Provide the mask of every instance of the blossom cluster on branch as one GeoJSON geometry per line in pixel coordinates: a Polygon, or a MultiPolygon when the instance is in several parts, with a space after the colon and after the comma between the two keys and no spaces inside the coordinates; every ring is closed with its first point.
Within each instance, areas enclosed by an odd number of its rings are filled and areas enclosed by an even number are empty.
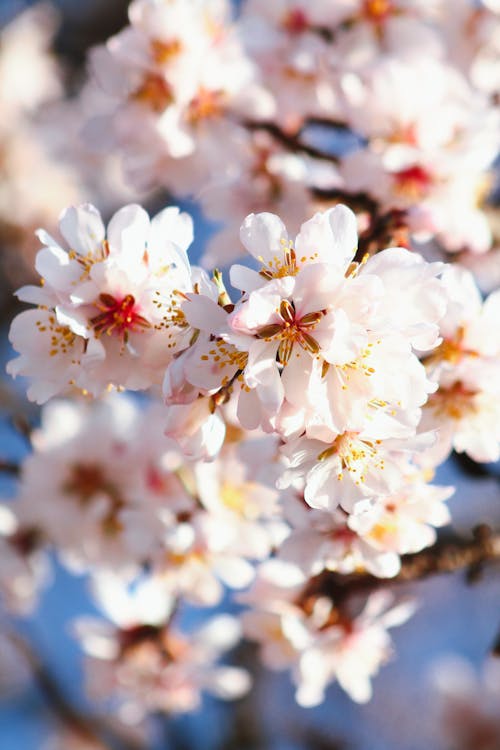
{"type": "Polygon", "coordinates": [[[224,225],[207,248],[207,261],[215,265],[238,256],[237,231],[242,217],[251,212],[275,210],[295,233],[312,212],[318,195],[339,190],[346,195],[367,194],[380,212],[403,211],[412,241],[421,246],[433,240],[445,251],[483,253],[492,246],[492,232],[483,208],[493,183],[489,170],[498,152],[499,115],[498,111],[500,20],[497,2],[480,2],[436,0],[345,0],[339,3],[284,0],[272,3],[247,0],[236,22],[231,21],[229,3],[219,0],[207,2],[136,0],[129,6],[130,25],[90,55],[91,88],[102,95],[100,110],[85,124],[85,136],[98,149],[119,150],[129,180],[138,187],[165,185],[174,195],[198,197],[207,217],[224,225]],[[332,153],[331,141],[340,141],[332,153]]]}
{"type": "MultiPolygon", "coordinates": [[[[72,205],[61,213],[58,231],[39,229],[35,268],[40,281],[18,289],[18,300],[31,305],[12,320],[9,337],[16,355],[6,366],[11,376],[26,378],[28,399],[42,406],[40,424],[31,434],[32,452],[20,466],[16,501],[0,507],[0,597],[7,611],[27,615],[50,580],[51,552],[72,572],[89,574],[93,598],[108,621],[84,618],[73,629],[85,651],[88,688],[94,697],[108,700],[124,723],[137,724],[150,714],[193,711],[205,690],[225,699],[241,697],[251,686],[246,670],[219,662],[243,635],[256,643],[267,668],[290,671],[300,705],[317,706],[335,680],[358,703],[371,699],[371,680],[393,652],[388,629],[404,623],[416,608],[413,600],[396,600],[382,583],[405,572],[403,557],[434,546],[439,528],[451,522],[447,502],[455,488],[433,483],[435,470],[454,450],[482,463],[500,459],[500,290],[483,299],[473,275],[455,259],[489,250],[494,240],[484,207],[491,185],[490,169],[498,149],[498,2],[457,2],[451,18],[446,0],[343,0],[339,3],[248,0],[234,23],[225,0],[134,0],[129,7],[129,26],[90,54],[91,79],[83,93],[94,106],[82,129],[86,145],[121,154],[129,181],[137,188],[167,187],[176,197],[197,196],[207,217],[224,225],[213,236],[200,267],[189,259],[195,232],[190,214],[172,205],[151,218],[137,202],[122,207],[106,222],[93,204],[72,205]],[[355,576],[361,572],[377,583],[369,592],[341,590],[320,585],[325,576],[355,576]],[[241,613],[211,613],[204,625],[189,627],[190,609],[220,607],[230,589],[241,613]],[[233,262],[226,275],[212,266],[233,262]]],[[[477,560],[499,558],[498,543],[487,541],[477,560]]]]}
{"type": "MultiPolygon", "coordinates": [[[[436,529],[450,521],[446,503],[454,489],[431,484],[434,468],[455,447],[482,461],[499,458],[500,434],[490,404],[498,402],[500,338],[492,325],[499,297],[495,292],[482,304],[469,272],[427,261],[404,248],[388,248],[356,262],[356,216],[342,204],[314,215],[292,240],[280,218],[268,213],[247,216],[241,228],[241,240],[257,266],[233,265],[228,274],[237,293],[233,302],[218,271],[211,276],[189,262],[187,251],[193,235],[190,217],[171,206],[152,219],[136,204],[121,209],[105,227],[96,208],[84,205],[64,211],[60,221],[61,244],[41,230],[36,264],[43,284],[21,288],[19,298],[37,305],[14,318],[9,336],[19,356],[8,364],[10,373],[29,377],[28,397],[41,403],[61,394],[78,400],[54,400],[43,408],[41,427],[32,434],[34,452],[23,463],[14,515],[6,508],[2,543],[9,559],[1,584],[10,605],[26,610],[42,580],[43,549],[54,548],[66,566],[95,576],[99,600],[116,625],[109,631],[78,628],[90,657],[91,679],[104,692],[119,684],[125,713],[131,701],[138,716],[140,687],[146,678],[154,688],[142,710],[188,710],[198,704],[198,691],[207,685],[228,697],[247,686],[239,672],[226,668],[220,679],[205,673],[211,640],[187,647],[170,629],[182,603],[212,607],[221,601],[225,588],[252,588],[242,599],[252,608],[242,618],[245,633],[263,644],[263,660],[272,668],[291,667],[302,705],[321,702],[326,685],[336,678],[356,701],[370,698],[370,679],[391,650],[386,628],[404,620],[411,612],[407,605],[391,610],[387,593],[372,594],[362,614],[346,602],[311,593],[307,582],[325,570],[345,574],[363,569],[382,579],[398,575],[401,555],[419,551],[436,541],[436,529]],[[150,391],[148,409],[118,392],[126,389],[150,391]],[[129,606],[125,588],[135,579],[138,588],[129,606]],[[98,660],[112,661],[106,678],[98,660]],[[171,695],[171,680],[183,684],[171,695]]],[[[227,618],[217,629],[215,659],[230,630],[227,618]]]]}

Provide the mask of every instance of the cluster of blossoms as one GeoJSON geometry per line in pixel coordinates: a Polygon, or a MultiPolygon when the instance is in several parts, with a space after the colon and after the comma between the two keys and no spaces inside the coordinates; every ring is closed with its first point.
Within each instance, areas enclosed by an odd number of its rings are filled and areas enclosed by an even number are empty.
{"type": "Polygon", "coordinates": [[[222,223],[222,229],[206,250],[209,263],[224,263],[238,255],[237,238],[238,218],[252,212],[271,210],[279,214],[295,233],[323,196],[368,197],[377,213],[402,215],[413,244],[436,242],[443,251],[481,253],[492,247],[492,231],[483,208],[493,183],[488,172],[498,152],[500,120],[498,109],[500,16],[497,2],[453,0],[347,0],[337,3],[297,0],[246,0],[236,21],[230,21],[230,2],[219,0],[204,3],[185,0],[134,0],[129,7],[129,26],[91,54],[91,86],[102,94],[101,110],[90,118],[83,131],[96,148],[120,151],[128,178],[139,187],[162,184],[176,195],[196,195],[208,218],[222,223]]]}
{"type": "Polygon", "coordinates": [[[3,115],[0,130],[0,237],[4,246],[18,250],[9,254],[9,261],[4,272],[13,277],[19,277],[17,254],[27,255],[33,252],[33,233],[38,225],[52,225],[65,202],[78,201],[83,197],[70,170],[55,164],[50,155],[47,133],[43,134],[38,112],[50,102],[61,97],[63,93],[61,73],[55,59],[48,51],[56,26],[53,11],[47,6],[39,6],[28,10],[0,31],[0,107],[3,115]]]}
{"type": "Polygon", "coordinates": [[[33,234],[39,225],[55,229],[62,205],[82,202],[90,193],[105,210],[112,210],[137,194],[124,185],[118,159],[111,154],[97,155],[94,149],[90,150],[80,136],[82,118],[95,108],[93,91],[82,90],[80,97],[69,98],[65,89],[68,76],[67,61],[62,65],[51,49],[59,26],[59,13],[48,3],[37,3],[0,28],[0,107],[3,115],[0,127],[0,240],[2,245],[2,270],[6,277],[2,284],[17,285],[26,278],[27,268],[31,269],[37,245],[33,234]]]}
{"type": "Polygon", "coordinates": [[[500,436],[491,404],[498,398],[498,343],[493,323],[498,296],[495,292],[483,304],[469,272],[427,261],[408,249],[394,247],[358,258],[356,216],[342,204],[311,217],[292,240],[279,216],[267,213],[247,216],[240,235],[254,266],[233,265],[228,276],[240,296],[233,302],[218,271],[211,276],[189,262],[187,251],[193,236],[191,217],[171,206],[151,220],[143,209],[133,204],[115,213],[106,230],[97,209],[87,204],[65,210],[60,220],[61,243],[41,231],[36,265],[44,283],[19,290],[18,297],[38,306],[15,317],[9,337],[20,356],[8,363],[10,373],[29,377],[28,397],[42,404],[57,395],[74,395],[76,400],[55,400],[43,407],[41,426],[31,434],[34,451],[22,465],[17,503],[2,510],[2,568],[0,588],[7,607],[26,612],[47,577],[46,551],[53,548],[67,567],[91,574],[97,599],[113,624],[77,627],[89,658],[89,684],[118,700],[123,716],[139,718],[152,711],[189,711],[198,705],[202,688],[233,698],[248,688],[248,677],[229,667],[208,667],[236,641],[237,624],[215,620],[196,635],[183,636],[178,617],[188,606],[212,607],[221,603],[225,589],[251,589],[240,597],[251,608],[242,615],[245,634],[261,643],[264,662],[272,668],[290,668],[301,705],[316,705],[335,679],[355,701],[370,699],[370,679],[391,653],[387,628],[405,621],[413,609],[408,603],[392,606],[388,593],[373,594],[361,611],[328,589],[329,576],[364,571],[382,579],[398,575],[402,556],[434,544],[437,529],[450,521],[446,502],[454,488],[430,484],[435,466],[454,448],[482,461],[498,458],[500,436]],[[128,395],[107,391],[149,391],[147,405],[128,395]],[[141,705],[143,682],[151,686],[141,705]]]}
{"type": "Polygon", "coordinates": [[[261,644],[261,657],[265,665],[274,670],[291,669],[298,703],[305,707],[317,705],[323,701],[326,687],[335,679],[352,699],[359,703],[367,702],[372,695],[371,679],[391,654],[391,639],[386,630],[405,622],[415,610],[413,604],[407,600],[392,608],[392,596],[386,592],[379,592],[369,597],[363,610],[356,615],[347,609],[334,606],[330,598],[318,595],[304,587],[303,581],[297,581],[296,571],[276,561],[270,561],[261,567],[259,577],[245,598],[254,608],[243,615],[243,624],[246,635],[261,644]]]}
{"type": "Polygon", "coordinates": [[[108,620],[78,620],[74,630],[84,649],[89,692],[108,701],[122,723],[140,724],[149,714],[195,711],[205,691],[227,699],[241,697],[251,685],[246,671],[219,663],[242,635],[258,643],[264,665],[290,671],[300,705],[317,706],[335,681],[358,703],[371,698],[371,680],[393,652],[388,629],[405,622],[415,609],[411,601],[396,602],[377,580],[398,576],[404,556],[430,547],[450,518],[447,503],[454,489],[432,483],[436,467],[454,450],[486,463],[500,458],[500,336],[496,328],[500,291],[483,300],[470,271],[427,259],[458,251],[485,252],[494,242],[482,205],[491,187],[487,173],[498,149],[498,60],[500,9],[497,0],[451,3],[443,0],[246,1],[234,23],[227,0],[132,0],[128,27],[90,54],[92,77],[82,96],[85,146],[122,154],[127,179],[139,190],[161,185],[180,197],[197,195],[206,216],[222,225],[206,249],[204,268],[190,263],[193,227],[191,216],[172,205],[152,218],[135,202],[118,210],[106,224],[91,203],[67,207],[52,234],[40,229],[35,267],[41,282],[21,287],[16,296],[32,306],[14,317],[9,338],[17,356],[6,365],[9,374],[26,378],[28,399],[42,406],[40,426],[31,432],[32,451],[20,468],[16,501],[0,507],[0,604],[11,614],[29,614],[50,578],[50,553],[71,571],[89,575],[93,598],[108,620]],[[356,602],[338,580],[361,572],[377,591],[356,602]],[[208,611],[222,604],[229,588],[246,610],[232,617],[208,611]],[[204,269],[246,254],[245,263],[230,266],[227,287],[220,271],[204,269]],[[194,630],[189,624],[194,608],[202,609],[209,619],[194,630]]]}

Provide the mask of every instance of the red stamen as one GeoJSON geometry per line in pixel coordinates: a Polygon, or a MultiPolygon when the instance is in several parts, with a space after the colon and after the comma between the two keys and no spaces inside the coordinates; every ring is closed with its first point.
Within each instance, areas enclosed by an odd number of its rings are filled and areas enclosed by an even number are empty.
{"type": "Polygon", "coordinates": [[[305,12],[300,8],[296,8],[289,11],[284,20],[283,24],[287,31],[292,34],[301,34],[309,28],[309,20],[305,12]]]}
{"type": "Polygon", "coordinates": [[[110,335],[114,333],[120,337],[127,339],[129,332],[151,327],[151,324],[142,316],[138,312],[136,305],[135,298],[130,294],[121,299],[118,299],[109,294],[101,294],[96,305],[101,312],[100,314],[94,317],[90,321],[97,335],[104,333],[110,335]]]}
{"type": "Polygon", "coordinates": [[[416,199],[421,198],[426,196],[433,184],[434,180],[430,172],[418,165],[413,166],[402,170],[393,174],[396,184],[396,190],[400,193],[416,199]]]}

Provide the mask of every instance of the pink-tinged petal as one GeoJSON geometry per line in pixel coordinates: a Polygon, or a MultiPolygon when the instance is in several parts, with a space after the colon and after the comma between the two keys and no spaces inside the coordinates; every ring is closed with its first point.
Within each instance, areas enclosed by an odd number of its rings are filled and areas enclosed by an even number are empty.
{"type": "Polygon", "coordinates": [[[366,703],[372,698],[372,689],[369,677],[358,671],[353,674],[352,664],[348,663],[344,664],[341,662],[337,668],[336,676],[339,684],[354,702],[362,704],[366,703]]]}
{"type": "Polygon", "coordinates": [[[106,47],[100,46],[90,50],[89,61],[92,72],[96,77],[100,85],[107,93],[117,97],[125,97],[129,92],[130,88],[130,84],[127,79],[123,66],[119,65],[110,52],[106,47]]]}
{"type": "Polygon", "coordinates": [[[191,350],[187,350],[178,357],[171,361],[166,370],[162,387],[163,396],[167,405],[193,403],[197,398],[199,394],[199,388],[187,380],[185,372],[185,363],[186,357],[190,358],[191,350]]]}
{"type": "Polygon", "coordinates": [[[322,555],[321,546],[323,539],[321,535],[313,529],[305,528],[294,531],[284,542],[279,549],[279,554],[280,558],[298,565],[306,574],[311,574],[315,568],[322,560],[322,555]]]}
{"type": "Polygon", "coordinates": [[[147,212],[139,205],[131,204],[120,209],[112,218],[108,226],[108,240],[111,255],[118,254],[126,261],[130,261],[135,264],[142,261],[149,237],[150,229],[150,221],[147,212]]]}
{"type": "Polygon", "coordinates": [[[15,292],[15,295],[20,301],[30,303],[36,305],[42,305],[50,307],[54,304],[54,294],[45,287],[31,285],[27,285],[22,287],[15,292]]]}
{"type": "Polygon", "coordinates": [[[302,406],[308,398],[313,361],[310,355],[303,350],[300,346],[296,345],[289,360],[288,364],[284,367],[281,378],[287,401],[297,406],[302,406]]]}
{"type": "Polygon", "coordinates": [[[312,261],[330,263],[343,271],[352,260],[356,251],[358,242],[356,217],[352,211],[343,205],[339,205],[325,212],[318,212],[314,217],[303,224],[296,240],[296,252],[299,262],[303,257],[312,261]]]}
{"type": "Polygon", "coordinates": [[[366,343],[367,337],[365,332],[359,330],[359,326],[353,325],[343,310],[339,309],[326,316],[319,326],[317,339],[322,349],[322,357],[329,363],[340,366],[355,361],[360,355],[363,347],[366,343]]]}
{"type": "Polygon", "coordinates": [[[228,324],[231,329],[238,333],[245,333],[252,334],[268,325],[281,322],[278,312],[281,300],[281,295],[266,288],[252,292],[247,300],[236,305],[235,309],[228,318],[228,324]]]}
{"type": "Polygon", "coordinates": [[[254,390],[247,391],[243,388],[238,396],[237,415],[238,420],[244,429],[251,430],[257,429],[260,425],[262,420],[262,411],[260,402],[256,391],[254,390]]]}
{"type": "Polygon", "coordinates": [[[103,242],[105,238],[105,229],[99,212],[92,204],[84,204],[77,207],[72,206],[65,210],[62,215],[59,222],[59,226],[61,233],[71,249],[83,256],[89,255],[94,255],[100,251],[103,242]]]}
{"type": "Polygon", "coordinates": [[[40,276],[44,279],[47,285],[58,291],[66,292],[68,288],[78,282],[82,273],[82,269],[80,265],[71,259],[68,254],[58,246],[44,247],[37,254],[35,262],[35,267],[40,276]]]}
{"type": "Polygon", "coordinates": [[[151,224],[150,250],[157,246],[161,247],[165,242],[172,243],[186,253],[194,238],[193,220],[190,215],[185,212],[180,212],[179,208],[174,205],[163,210],[152,219],[151,224]]]}
{"type": "Polygon", "coordinates": [[[66,326],[76,335],[86,339],[90,334],[86,317],[79,313],[79,311],[71,308],[64,309],[59,306],[55,308],[55,312],[58,323],[62,326],[66,326]]]}
{"type": "Polygon", "coordinates": [[[209,409],[208,399],[200,399],[188,405],[176,405],[170,406],[167,412],[167,417],[165,429],[165,434],[177,442],[186,456],[194,459],[211,460],[216,456],[223,444],[225,435],[225,423],[217,412],[212,414],[209,409]]]}
{"type": "Polygon", "coordinates": [[[192,327],[217,336],[221,330],[227,327],[228,314],[218,304],[208,297],[201,294],[187,294],[188,301],[182,303],[182,310],[188,322],[192,327]]]}
{"type": "Polygon", "coordinates": [[[230,270],[230,279],[231,285],[235,288],[245,292],[251,292],[262,287],[266,280],[255,270],[239,264],[234,264],[230,270]]]}
{"type": "Polygon", "coordinates": [[[335,492],[333,486],[336,481],[332,476],[335,471],[335,467],[331,461],[326,460],[321,462],[316,463],[308,473],[306,487],[304,493],[304,500],[313,508],[328,510],[333,510],[338,504],[334,497],[335,492]]]}
{"type": "Polygon", "coordinates": [[[244,588],[252,582],[255,574],[255,569],[250,563],[242,558],[234,556],[224,555],[221,559],[214,564],[214,571],[219,578],[229,587],[237,589],[244,588]]]}
{"type": "Polygon", "coordinates": [[[328,309],[334,301],[339,290],[345,281],[344,275],[339,273],[338,269],[330,264],[322,263],[308,264],[301,269],[295,278],[295,285],[293,291],[293,296],[297,317],[301,318],[308,313],[328,309]]]}
{"type": "Polygon", "coordinates": [[[287,246],[288,240],[288,235],[285,226],[279,217],[273,214],[264,212],[247,216],[240,230],[240,238],[242,243],[251,255],[257,259],[261,259],[266,263],[276,257],[281,259],[283,254],[283,248],[287,246]]]}
{"type": "Polygon", "coordinates": [[[406,600],[391,608],[383,614],[379,621],[385,628],[390,628],[399,626],[407,622],[409,618],[413,616],[417,609],[417,602],[413,600],[406,600]]]}
{"type": "Polygon", "coordinates": [[[246,384],[251,388],[256,388],[269,382],[272,378],[272,374],[277,368],[276,360],[277,344],[273,342],[269,342],[254,340],[249,349],[248,360],[244,375],[246,384]]]}

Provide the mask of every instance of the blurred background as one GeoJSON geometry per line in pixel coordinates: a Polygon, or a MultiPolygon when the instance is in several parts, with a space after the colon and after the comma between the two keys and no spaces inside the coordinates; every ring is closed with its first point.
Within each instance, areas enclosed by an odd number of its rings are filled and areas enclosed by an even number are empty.
{"type": "MultiPolygon", "coordinates": [[[[418,597],[419,612],[405,625],[394,632],[395,656],[374,681],[374,699],[365,706],[356,705],[336,686],[330,688],[324,705],[313,710],[297,707],[288,675],[271,674],[258,665],[253,649],[242,648],[238,655],[254,675],[256,687],[251,696],[228,706],[209,698],[195,715],[156,722],[152,748],[190,750],[243,749],[264,750],[338,749],[368,750],[500,750],[500,664],[493,654],[500,634],[500,579],[488,570],[471,584],[460,574],[445,575],[410,585],[399,584],[399,592],[418,597]]],[[[34,8],[42,39],[28,38],[29,55],[19,52],[18,65],[26,65],[26,76],[34,95],[14,112],[6,98],[0,120],[0,322],[2,371],[11,354],[7,339],[8,323],[17,310],[12,291],[30,278],[30,265],[38,244],[32,232],[39,226],[53,227],[63,206],[87,199],[97,204],[106,216],[126,201],[139,200],[152,212],[169,202],[165,192],[138,196],[123,184],[119,167],[111,158],[104,165],[84,150],[79,138],[77,106],[72,100],[84,78],[86,51],[122,28],[127,23],[127,3],[123,0],[60,0],[34,8]]],[[[15,621],[15,628],[41,658],[52,681],[48,684],[29,678],[22,660],[11,670],[19,679],[3,680],[0,666],[0,750],[86,750],[95,747],[83,737],[68,737],[53,704],[59,694],[78,712],[94,712],[83,692],[81,655],[67,625],[74,617],[94,612],[83,577],[70,576],[54,559],[54,576],[33,619],[15,621]]],[[[490,466],[483,476],[474,476],[474,468],[451,459],[438,473],[436,482],[458,484],[451,506],[455,528],[464,531],[479,523],[498,524],[500,516],[498,469],[490,466]]],[[[29,447],[14,423],[18,418],[36,420],[36,410],[25,405],[22,383],[12,384],[4,375],[1,385],[0,457],[6,461],[20,461],[29,447]]],[[[35,4],[18,0],[0,0],[1,45],[14,44],[9,29],[23,21],[25,9],[35,4]]],[[[194,215],[197,237],[194,259],[200,255],[212,229],[193,203],[185,206],[194,215]]],[[[2,473],[1,488],[4,499],[15,494],[15,480],[2,473]]],[[[8,72],[0,66],[0,87],[8,72]]]]}

